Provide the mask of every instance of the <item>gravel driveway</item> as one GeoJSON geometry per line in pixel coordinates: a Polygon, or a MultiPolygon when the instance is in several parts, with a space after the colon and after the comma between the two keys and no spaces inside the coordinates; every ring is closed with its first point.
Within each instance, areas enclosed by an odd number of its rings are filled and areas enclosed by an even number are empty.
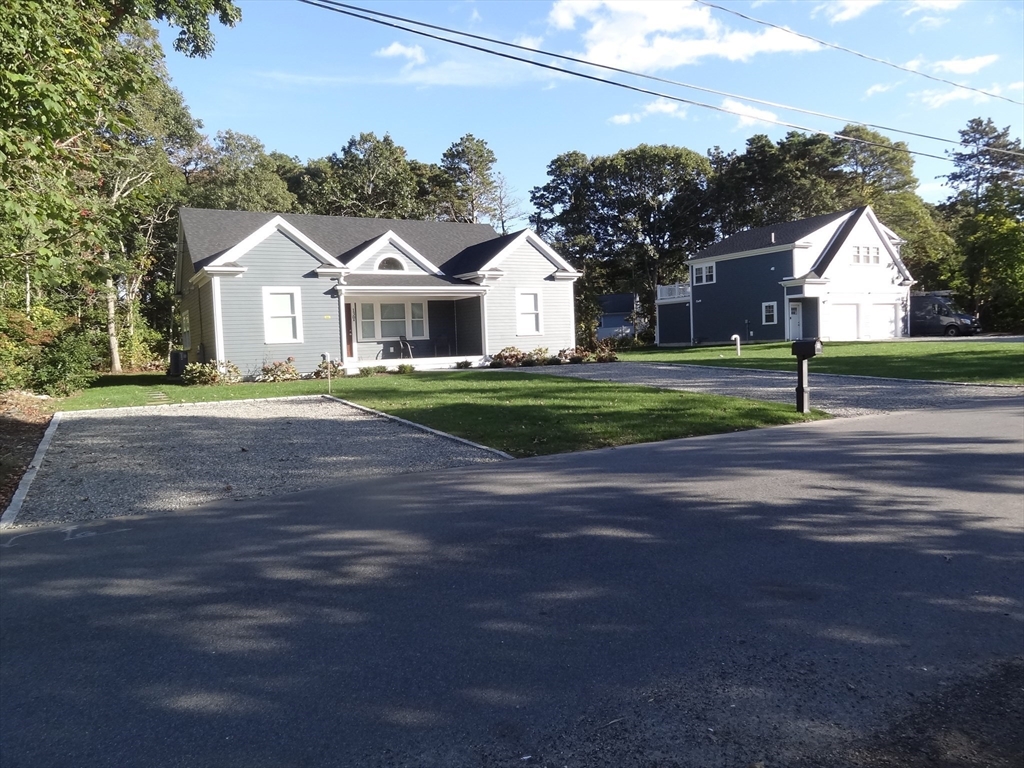
{"type": "Polygon", "coordinates": [[[64,413],[15,523],[19,525],[73,522],[195,507],[218,500],[255,498],[334,485],[353,478],[419,472],[502,460],[497,453],[423,431],[330,399],[313,397],[141,407],[64,413]]]}
{"type": "MultiPolygon", "coordinates": [[[[796,373],[659,363],[618,362],[614,364],[570,365],[501,369],[649,386],[795,404],[796,373]]],[[[1024,386],[972,385],[812,373],[809,379],[811,406],[838,416],[855,416],[897,411],[960,406],[971,400],[986,400],[1024,395],[1024,386]]]]}

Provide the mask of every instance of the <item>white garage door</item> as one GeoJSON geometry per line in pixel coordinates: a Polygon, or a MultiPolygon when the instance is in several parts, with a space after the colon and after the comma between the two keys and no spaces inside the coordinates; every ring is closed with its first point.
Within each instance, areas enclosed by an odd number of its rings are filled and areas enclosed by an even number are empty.
{"type": "Polygon", "coordinates": [[[868,327],[871,339],[879,339],[894,338],[898,337],[897,328],[897,304],[876,304],[871,306],[868,327]]]}
{"type": "Polygon", "coordinates": [[[833,304],[831,308],[828,335],[831,340],[856,340],[858,336],[858,322],[859,306],[855,304],[833,304]]]}

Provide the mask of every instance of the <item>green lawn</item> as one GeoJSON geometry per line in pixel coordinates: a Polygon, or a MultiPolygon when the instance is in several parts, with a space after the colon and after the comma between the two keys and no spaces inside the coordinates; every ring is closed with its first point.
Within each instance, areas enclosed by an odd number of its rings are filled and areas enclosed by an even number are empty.
{"type": "MultiPolygon", "coordinates": [[[[807,416],[796,413],[794,406],[733,398],[521,373],[470,371],[336,379],[333,383],[333,395],[520,456],[549,454],[759,428],[826,417],[820,411],[807,416]]],[[[226,386],[185,387],[159,375],[102,376],[92,387],[75,396],[54,402],[56,410],[76,410],[151,404],[153,392],[163,392],[168,403],[198,402],[327,393],[327,381],[315,380],[265,384],[249,383],[226,386]]]]}
{"type": "MultiPolygon", "coordinates": [[[[1024,384],[1024,344],[1017,342],[979,341],[923,341],[919,342],[824,342],[823,354],[809,361],[812,372],[973,383],[1024,384]]],[[[742,349],[742,355],[737,358],[734,346],[663,349],[645,349],[620,353],[620,359],[641,362],[662,362],[795,371],[795,358],[790,354],[791,342],[746,345],[742,349]]]]}

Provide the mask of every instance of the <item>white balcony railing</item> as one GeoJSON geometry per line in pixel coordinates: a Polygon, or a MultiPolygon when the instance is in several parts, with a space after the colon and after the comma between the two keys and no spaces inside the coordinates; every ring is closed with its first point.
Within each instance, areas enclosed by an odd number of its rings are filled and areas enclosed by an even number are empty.
{"type": "Polygon", "coordinates": [[[671,285],[657,285],[657,300],[686,299],[690,299],[691,287],[689,284],[676,283],[671,285]]]}

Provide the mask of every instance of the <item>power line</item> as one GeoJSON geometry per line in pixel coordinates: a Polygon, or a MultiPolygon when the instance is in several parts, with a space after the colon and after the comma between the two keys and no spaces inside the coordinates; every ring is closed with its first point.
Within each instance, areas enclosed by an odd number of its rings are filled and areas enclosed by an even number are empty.
{"type": "MultiPolygon", "coordinates": [[[[508,42],[498,39],[445,27],[331,0],[319,0],[324,4],[353,11],[391,19],[414,25],[531,53],[539,53],[554,58],[662,83],[795,112],[876,129],[891,133],[898,133],[925,139],[961,146],[961,141],[851,119],[771,101],[727,92],[715,89],[637,72],[613,66],[508,42]]],[[[995,149],[993,151],[1017,154],[1007,150],[995,149]]]]}
{"type": "MultiPolygon", "coordinates": [[[[303,3],[326,10],[442,42],[510,60],[528,64],[555,72],[609,85],[644,94],[736,116],[755,119],[765,122],[813,134],[823,135],[836,139],[950,162],[949,157],[919,151],[893,145],[880,143],[765,117],[751,115],[725,107],[713,105],[596,76],[570,70],[518,56],[425,32],[381,19],[363,15],[346,8],[355,8],[362,13],[366,10],[329,0],[298,0],[303,3]]],[[[960,161],[973,167],[986,168],[990,166],[966,161],[960,161]]],[[[534,49],[525,50],[546,55],[555,55],[534,49]]],[[[415,23],[401,17],[390,17],[409,23],[415,23]]]]}
{"type": "Polygon", "coordinates": [[[1015,104],[1024,105],[1021,101],[938,77],[848,48],[837,44],[830,43],[809,35],[795,31],[790,28],[752,17],[735,10],[704,0],[694,0],[696,3],[725,12],[755,23],[779,30],[826,47],[841,51],[871,61],[942,83],[1015,104]]]}

